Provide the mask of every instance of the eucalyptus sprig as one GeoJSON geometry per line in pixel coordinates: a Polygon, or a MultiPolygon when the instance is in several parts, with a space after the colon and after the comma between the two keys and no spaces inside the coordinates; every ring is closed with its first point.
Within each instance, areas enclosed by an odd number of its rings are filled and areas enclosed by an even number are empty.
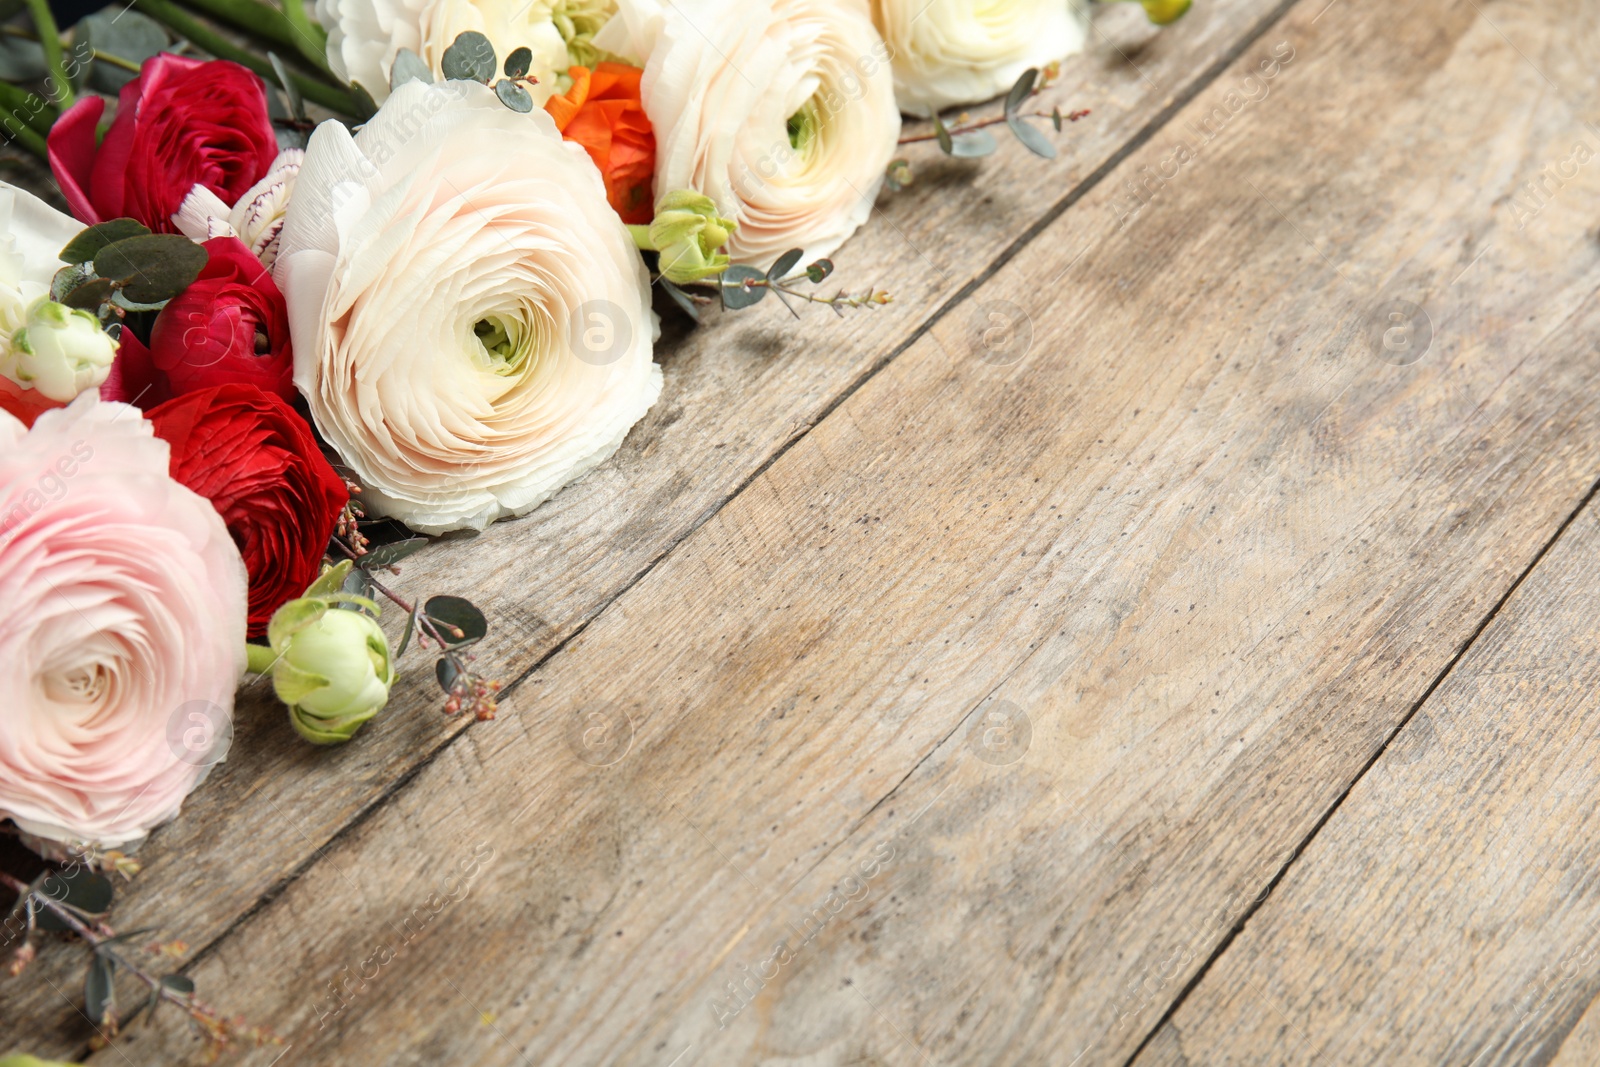
{"type": "Polygon", "coordinates": [[[796,318],[799,314],[789,300],[825,305],[842,317],[846,309],[864,308],[871,309],[891,303],[892,297],[886,290],[868,288],[856,294],[842,288],[830,297],[796,288],[803,281],[817,286],[834,272],[834,263],[828,258],[817,259],[799,271],[795,270],[803,256],[803,250],[792,249],[785,253],[767,271],[744,264],[732,264],[719,273],[693,283],[676,285],[664,278],[658,280],[677,304],[698,321],[700,308],[719,301],[725,310],[737,310],[756,305],[771,291],[796,318]],[[708,295],[690,287],[712,288],[715,293],[708,295]]]}
{"type": "MultiPolygon", "coordinates": [[[[931,117],[933,128],[931,133],[902,137],[898,143],[902,145],[935,141],[945,154],[958,158],[978,158],[992,154],[999,145],[986,128],[1003,123],[1028,150],[1044,158],[1055,158],[1057,151],[1054,144],[1035,126],[1025,120],[1031,118],[1048,118],[1058,134],[1069,123],[1075,123],[1091,113],[1088,109],[1076,110],[1063,114],[1057,106],[1048,112],[1038,111],[1023,113],[1020,109],[1025,101],[1042,91],[1055,69],[1047,68],[1043,79],[1038,68],[1028,68],[1006,94],[1002,115],[975,121],[963,112],[953,126],[947,125],[936,111],[931,117]]],[[[890,182],[897,188],[909,184],[909,168],[905,161],[897,159],[890,164],[890,182]]]]}
{"type": "Polygon", "coordinates": [[[72,308],[91,311],[107,328],[121,321],[128,311],[158,311],[168,300],[184,291],[197,277],[209,259],[205,247],[177,234],[153,234],[146,226],[130,218],[118,218],[86,228],[62,249],[58,258],[67,265],[58,270],[51,283],[50,299],[72,308]]]}
{"type": "MultiPolygon", "coordinates": [[[[467,31],[457,36],[441,57],[441,68],[446,80],[476,81],[492,88],[502,103],[513,111],[530,113],[535,103],[525,87],[537,83],[539,79],[529,74],[532,62],[532,50],[525,46],[516,48],[506,57],[503,66],[497,68],[497,54],[491,41],[478,31],[467,31]],[[497,69],[502,70],[505,77],[496,79],[497,69]]],[[[412,79],[431,85],[433,74],[419,55],[408,49],[400,49],[391,69],[391,90],[412,79]]]]}

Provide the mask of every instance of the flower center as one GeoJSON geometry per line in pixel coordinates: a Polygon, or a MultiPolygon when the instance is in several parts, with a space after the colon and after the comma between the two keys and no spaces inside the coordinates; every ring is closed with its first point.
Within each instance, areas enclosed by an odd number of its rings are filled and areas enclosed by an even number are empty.
{"type": "Polygon", "coordinates": [[[804,151],[814,139],[819,127],[814,104],[808,101],[800,110],[791,115],[787,121],[788,137],[791,147],[798,151],[804,151]]]}
{"type": "Polygon", "coordinates": [[[103,663],[76,665],[64,672],[52,674],[45,682],[49,697],[56,702],[65,703],[94,704],[103,697],[110,685],[110,674],[103,663]]]}
{"type": "Polygon", "coordinates": [[[519,323],[495,315],[474,323],[474,334],[482,347],[490,370],[499,375],[508,376],[517,372],[526,358],[529,346],[521,343],[523,331],[519,323]]]}

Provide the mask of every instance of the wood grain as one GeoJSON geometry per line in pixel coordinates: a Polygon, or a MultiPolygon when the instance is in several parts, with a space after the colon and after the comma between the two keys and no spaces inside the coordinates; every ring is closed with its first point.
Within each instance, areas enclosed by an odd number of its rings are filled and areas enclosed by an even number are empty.
{"type": "MultiPolygon", "coordinates": [[[[819,308],[795,322],[774,305],[713,323],[689,337],[672,333],[657,351],[667,378],[662,400],[612,461],[522,521],[499,524],[476,540],[447,542],[407,560],[401,584],[414,593],[468,593],[488,611],[493,628],[483,665],[506,681],[516,679],[591,619],[870,373],[919,333],[927,319],[1079,193],[1107,162],[1116,158],[1280,10],[1283,0],[1215,0],[1170,33],[1156,33],[1133,4],[1099,13],[1091,49],[1068,64],[1046,101],[1094,109],[1091,117],[1067,129],[1060,159],[1048,164],[1011,143],[986,162],[942,161],[933,151],[913,152],[917,182],[906,192],[881,198],[875,219],[835,257],[840,285],[887,287],[897,301],[884,311],[837,320],[819,308]]],[[[119,920],[126,926],[158,925],[199,950],[307,865],[353,820],[370,810],[464,727],[439,715],[429,660],[409,657],[389,710],[353,744],[332,752],[303,746],[285,727],[282,709],[257,688],[240,703],[233,755],[189,802],[181,820],[157,833],[141,854],[147,870],[119,902],[119,920]]],[[[0,983],[0,1019],[27,1019],[32,1048],[64,1052],[80,1045],[88,1031],[50,983],[76,994],[82,968],[76,953],[49,953],[26,983],[0,983]]]]}
{"type": "Polygon", "coordinates": [[[1600,656],[1594,605],[1600,596],[1600,508],[1588,506],[1289,870],[1284,880],[1136,1062],[1146,1064],[1360,1063],[1493,1065],[1596,1062],[1593,1020],[1578,1022],[1600,993],[1600,771],[1600,656]]]}
{"type": "MultiPolygon", "coordinates": [[[[538,670],[494,729],[469,731],[195,963],[203,988],[248,990],[253,1013],[282,1030],[298,1063],[1122,1063],[1589,491],[1600,459],[1599,257],[1586,230],[1597,188],[1585,171],[1529,225],[1506,208],[1521,181],[1569,143],[1595,101],[1574,0],[1542,6],[1431,0],[1402,7],[1376,0],[1302,3],[1159,134],[821,422],[538,670]],[[1393,299],[1423,304],[1438,327],[1426,357],[1399,367],[1378,358],[1393,299]],[[1210,142],[1130,219],[1121,183],[1154,172],[1221,107],[1210,142]],[[1034,341],[1025,359],[998,365],[1014,344],[1001,301],[1021,309],[1034,341]],[[1276,55],[1281,66],[1264,99],[1245,77],[1276,55]],[[1542,71],[1507,45],[1501,31],[1537,42],[1542,71]]],[[[193,1046],[171,1021],[94,1062],[179,1063],[193,1046]]]]}

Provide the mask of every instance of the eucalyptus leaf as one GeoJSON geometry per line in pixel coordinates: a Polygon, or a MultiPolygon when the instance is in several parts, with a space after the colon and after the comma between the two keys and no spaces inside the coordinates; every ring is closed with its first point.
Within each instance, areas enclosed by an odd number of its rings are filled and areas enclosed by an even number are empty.
{"type": "Polygon", "coordinates": [[[768,273],[770,278],[781,279],[787,277],[803,256],[803,249],[792,249],[781,255],[768,273]]]}
{"type": "Polygon", "coordinates": [[[101,1025],[115,1008],[114,987],[114,962],[109,956],[97,954],[91,960],[85,983],[85,1013],[96,1027],[101,1025]]]}
{"type": "Polygon", "coordinates": [[[807,276],[811,283],[819,284],[833,272],[834,264],[830,259],[822,258],[809,265],[806,269],[807,276]]]}
{"type": "Polygon", "coordinates": [[[367,569],[386,567],[396,563],[429,544],[430,539],[426,537],[414,537],[403,540],[370,548],[361,561],[363,567],[367,569]]]}
{"type": "Polygon", "coordinates": [[[495,49],[488,38],[480,32],[468,30],[457,36],[454,41],[445,51],[441,59],[441,67],[446,79],[476,81],[486,84],[493,78],[497,70],[495,49]]]}
{"type": "MultiPolygon", "coordinates": [[[[96,51],[139,64],[168,48],[171,40],[160,24],[142,13],[124,8],[114,11],[109,8],[78,21],[73,40],[96,51]]],[[[90,87],[106,93],[116,93],[137,75],[104,61],[97,61],[88,66],[90,87]]]]}
{"type": "Polygon", "coordinates": [[[952,137],[951,155],[958,158],[980,158],[994,153],[997,149],[997,141],[987,129],[979,129],[960,134],[952,137]]]}
{"type": "Polygon", "coordinates": [[[166,300],[151,302],[140,302],[127,299],[122,291],[114,291],[110,301],[112,305],[125,311],[138,312],[153,312],[161,310],[166,305],[166,300]]]}
{"type": "Polygon", "coordinates": [[[180,293],[192,283],[207,263],[208,255],[202,246],[176,234],[150,234],[123,239],[107,245],[94,255],[95,270],[100,276],[118,282],[123,293],[131,302],[148,303],[169,299],[180,293]]]}
{"type": "Polygon", "coordinates": [[[753,267],[738,264],[728,267],[720,276],[720,290],[724,307],[729,310],[736,310],[751,306],[757,303],[767,295],[768,287],[764,285],[752,285],[747,287],[745,282],[766,281],[766,273],[753,267]]]}
{"type": "Polygon", "coordinates": [[[1007,123],[1014,135],[1033,153],[1047,159],[1054,159],[1058,153],[1055,145],[1036,127],[1016,116],[1008,116],[1007,123]]]}
{"type": "Polygon", "coordinates": [[[357,112],[356,117],[359,122],[365,122],[377,114],[378,106],[370,92],[359,81],[351,81],[350,86],[351,93],[357,112]]]}
{"type": "Polygon", "coordinates": [[[495,83],[494,89],[497,96],[503,104],[512,110],[521,113],[530,113],[533,109],[533,101],[529,93],[518,83],[508,80],[502,80],[495,83]]]}
{"type": "Polygon", "coordinates": [[[453,690],[461,674],[459,667],[453,659],[446,657],[437,661],[436,670],[436,677],[441,688],[448,694],[453,690]]]}
{"type": "Polygon", "coordinates": [[[195,992],[195,983],[187,976],[176,974],[163,976],[160,980],[160,985],[165,988],[181,995],[189,996],[195,992]]]}
{"type": "Polygon", "coordinates": [[[663,279],[661,285],[673,300],[692,320],[698,324],[700,320],[699,308],[689,296],[679,288],[663,279]]]}
{"type": "Polygon", "coordinates": [[[503,67],[504,73],[507,78],[520,78],[526,76],[531,67],[532,53],[530,48],[525,46],[514,49],[507,57],[503,67]]]}
{"type": "Polygon", "coordinates": [[[1008,92],[1005,100],[1004,111],[1008,117],[1015,115],[1022,104],[1031,94],[1037,81],[1039,72],[1036,68],[1028,68],[1019,77],[1008,92]]]}
{"type": "Polygon", "coordinates": [[[280,85],[283,89],[288,101],[290,116],[297,121],[306,121],[307,117],[302,96],[279,56],[275,52],[269,51],[268,58],[280,85]]]}
{"type": "Polygon", "coordinates": [[[105,876],[89,870],[84,866],[78,865],[69,872],[52,872],[40,885],[39,893],[55,901],[92,915],[101,915],[109,911],[114,897],[114,884],[105,876]]]}
{"type": "Polygon", "coordinates": [[[60,297],[57,301],[69,307],[87,310],[94,310],[113,298],[115,291],[113,285],[109,280],[101,278],[92,278],[60,297]]]}
{"type": "Polygon", "coordinates": [[[420,607],[415,605],[408,615],[401,639],[394,654],[396,659],[405,652],[413,636],[420,607]]]}
{"type": "Polygon", "coordinates": [[[37,42],[5,36],[0,38],[0,79],[14,83],[32,82],[41,78],[48,72],[48,66],[44,58],[41,45],[37,42]]]}
{"type": "MultiPolygon", "coordinates": [[[[370,603],[374,592],[371,577],[363,568],[352,568],[345,578],[341,586],[340,592],[363,599],[370,603]]],[[[375,611],[367,611],[365,605],[358,603],[358,609],[367,615],[375,614],[375,611]]]]}
{"type": "Polygon", "coordinates": [[[951,135],[936,111],[932,117],[937,142],[941,150],[947,154],[953,154],[953,148],[951,135]]]}
{"type": "Polygon", "coordinates": [[[445,641],[452,645],[467,644],[481,639],[486,635],[488,628],[487,619],[476,606],[464,598],[453,596],[435,596],[428,599],[423,610],[445,641]],[[454,627],[462,631],[462,636],[456,636],[448,627],[454,627]]]}
{"type": "Polygon", "coordinates": [[[403,48],[397,54],[391,68],[390,79],[391,90],[397,89],[401,85],[413,80],[428,84],[433,83],[433,73],[417,53],[407,48],[403,48]]]}
{"type": "Polygon", "coordinates": [[[1061,132],[1063,125],[1063,119],[1059,107],[1053,107],[1051,115],[1052,124],[1056,132],[1061,132]]]}
{"type": "Polygon", "coordinates": [[[118,241],[152,233],[147,227],[131,218],[117,218],[88,227],[71,240],[60,252],[58,258],[70,264],[90,263],[103,248],[118,241]]]}
{"type": "Polygon", "coordinates": [[[70,264],[59,269],[52,278],[49,294],[51,300],[61,302],[67,293],[75,289],[86,281],[94,277],[92,267],[82,264],[70,264]]]}

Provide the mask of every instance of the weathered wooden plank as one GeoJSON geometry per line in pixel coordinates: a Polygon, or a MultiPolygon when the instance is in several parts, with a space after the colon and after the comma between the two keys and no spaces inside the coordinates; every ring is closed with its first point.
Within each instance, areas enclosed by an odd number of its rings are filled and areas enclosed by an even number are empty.
{"type": "MultiPolygon", "coordinates": [[[[1095,111],[1064,136],[1062,158],[1047,164],[1012,144],[984,163],[948,162],[916,154],[918,178],[909,191],[882,198],[879,216],[837,256],[841,284],[883,286],[897,302],[881,312],[837,321],[819,309],[796,323],[774,305],[713,325],[689,338],[669,337],[659,350],[667,379],[662,401],[612,461],[523,521],[498,525],[472,543],[452,542],[408,559],[403,583],[410,591],[466,593],[485,607],[496,629],[485,652],[485,664],[502,678],[515,678],[582,626],[876,366],[901,348],[935,310],[990,267],[1009,247],[1081,190],[1085,183],[1281,10],[1282,0],[1215,0],[1167,34],[1151,31],[1135,4],[1100,12],[1090,52],[1068,63],[1050,101],[1095,111]]],[[[124,893],[118,913],[126,926],[158,924],[200,948],[297,869],[463,727],[438,715],[426,660],[412,658],[383,721],[338,752],[311,750],[284,729],[281,708],[258,695],[241,703],[234,755],[190,802],[181,821],[160,831],[142,853],[147,872],[124,893]]],[[[69,987],[80,969],[76,957],[50,953],[25,983],[0,983],[0,1019],[25,1018],[44,1047],[66,1050],[80,1043],[84,1030],[48,982],[69,987]]]]}
{"type": "Polygon", "coordinates": [[[1159,1033],[1138,1064],[1364,1063],[1504,1065],[1553,1062],[1595,1064],[1595,1020],[1579,1021],[1600,992],[1600,814],[1600,655],[1594,605],[1600,594],[1600,509],[1590,504],[1555,545],[1288,871],[1286,877],[1159,1033]]]}
{"type": "MultiPolygon", "coordinates": [[[[1587,492],[1600,457],[1600,373],[1592,354],[1600,264],[1578,217],[1595,202],[1587,173],[1522,231],[1506,205],[1520,182],[1569,141],[1594,93],[1569,24],[1577,3],[1497,7],[1492,24],[1472,1],[1304,3],[1113,178],[1161,167],[1183,129],[1223,106],[1261,62],[1281,56],[1270,95],[1223,121],[1209,145],[1127,224],[1117,182],[1094,190],[973,295],[977,314],[957,311],[862,387],[534,675],[498,728],[469,732],[197,963],[206,986],[242,988],[303,1061],[601,1063],[1122,1062],[1587,492]],[[1427,357],[1400,367],[1376,358],[1393,296],[1424,302],[1439,326],[1427,357]],[[1036,341],[1027,359],[997,366],[982,341],[1000,299],[1025,309],[1036,341]],[[585,726],[631,736],[603,768],[578,760],[571,732],[585,726]],[[1539,42],[1571,104],[1505,44],[1500,27],[1539,42]],[[754,998],[736,1012],[727,987],[750,973],[754,998]]],[[[189,1045],[173,1028],[120,1045],[134,1062],[176,1062],[189,1045]]]]}

